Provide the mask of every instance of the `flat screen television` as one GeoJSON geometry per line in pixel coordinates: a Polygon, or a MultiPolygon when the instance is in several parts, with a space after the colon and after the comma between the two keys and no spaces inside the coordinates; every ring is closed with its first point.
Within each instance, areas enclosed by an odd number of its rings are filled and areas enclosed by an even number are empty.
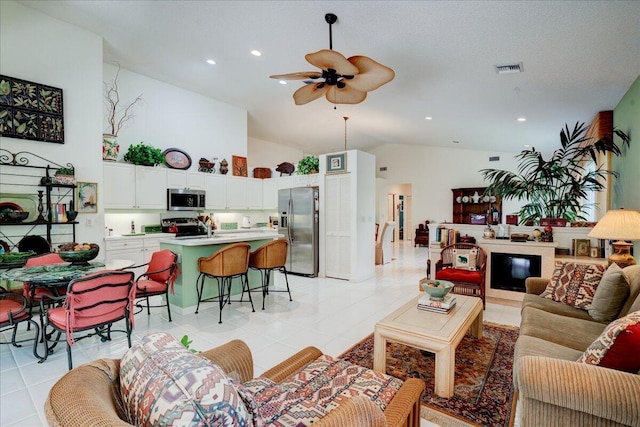
{"type": "Polygon", "coordinates": [[[537,255],[513,254],[491,252],[491,288],[505,290],[521,292],[525,292],[525,279],[528,277],[539,277],[541,274],[541,256],[537,255]]]}

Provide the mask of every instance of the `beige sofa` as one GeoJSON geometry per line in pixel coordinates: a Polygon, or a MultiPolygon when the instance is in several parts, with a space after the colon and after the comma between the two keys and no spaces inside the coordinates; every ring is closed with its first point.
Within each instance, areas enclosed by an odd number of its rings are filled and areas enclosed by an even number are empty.
{"type": "MultiPolygon", "coordinates": [[[[640,375],[575,362],[584,351],[601,333],[608,324],[595,321],[586,311],[538,296],[545,290],[549,279],[529,278],[526,282],[526,294],[522,304],[522,317],[519,338],[516,345],[514,359],[514,384],[519,398],[521,426],[640,426],[640,375]]],[[[622,271],[630,285],[630,293],[617,317],[640,310],[640,264],[626,268],[622,271]]]]}

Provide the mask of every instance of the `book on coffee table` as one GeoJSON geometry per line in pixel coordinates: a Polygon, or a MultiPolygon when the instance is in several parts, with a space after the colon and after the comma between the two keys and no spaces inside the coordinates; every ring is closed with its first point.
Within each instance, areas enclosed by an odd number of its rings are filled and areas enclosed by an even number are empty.
{"type": "Polygon", "coordinates": [[[429,295],[425,294],[420,298],[418,302],[418,306],[424,306],[442,309],[449,309],[455,306],[456,300],[455,295],[451,295],[449,294],[445,296],[443,300],[437,300],[431,299],[429,295]]]}
{"type": "Polygon", "coordinates": [[[418,305],[418,309],[420,310],[438,313],[448,314],[455,306],[455,301],[452,306],[449,308],[441,308],[423,305],[418,305]]]}

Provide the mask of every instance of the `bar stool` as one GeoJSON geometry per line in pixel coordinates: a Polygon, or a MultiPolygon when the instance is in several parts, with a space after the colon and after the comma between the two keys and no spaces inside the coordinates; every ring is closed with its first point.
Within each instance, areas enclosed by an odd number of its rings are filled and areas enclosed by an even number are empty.
{"type": "MultiPolygon", "coordinates": [[[[271,292],[288,292],[291,302],[292,299],[288,282],[288,278],[286,268],[286,263],[288,251],[288,240],[284,239],[277,239],[263,245],[251,253],[249,259],[249,267],[260,271],[262,280],[261,289],[263,297],[263,303],[262,308],[264,311],[264,301],[267,295],[271,292]],[[286,290],[269,290],[271,272],[276,269],[284,273],[287,289],[286,290]]],[[[258,288],[248,289],[249,297],[251,292],[258,288]]]]}
{"type": "MultiPolygon", "coordinates": [[[[234,302],[243,302],[242,299],[233,301],[231,299],[231,294],[232,278],[239,277],[241,281],[243,295],[246,287],[249,290],[248,277],[247,273],[248,271],[250,248],[250,244],[246,243],[236,243],[225,247],[217,251],[208,257],[202,257],[198,259],[199,283],[199,288],[197,282],[196,287],[198,295],[198,303],[195,313],[198,314],[200,302],[212,302],[217,300],[219,303],[219,323],[222,323],[222,311],[225,305],[234,302]],[[207,277],[215,279],[218,286],[218,293],[216,297],[203,298],[204,283],[207,277]]],[[[249,295],[249,302],[251,303],[252,311],[255,312],[250,293],[249,295]]]]}

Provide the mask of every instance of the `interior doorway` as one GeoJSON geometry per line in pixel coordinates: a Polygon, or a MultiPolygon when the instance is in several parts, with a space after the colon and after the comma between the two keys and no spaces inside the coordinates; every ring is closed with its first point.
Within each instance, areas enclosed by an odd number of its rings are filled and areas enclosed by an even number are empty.
{"type": "Polygon", "coordinates": [[[389,186],[387,201],[387,216],[390,221],[394,221],[396,224],[393,241],[413,240],[414,229],[412,226],[412,205],[411,184],[395,184],[389,186]]]}

